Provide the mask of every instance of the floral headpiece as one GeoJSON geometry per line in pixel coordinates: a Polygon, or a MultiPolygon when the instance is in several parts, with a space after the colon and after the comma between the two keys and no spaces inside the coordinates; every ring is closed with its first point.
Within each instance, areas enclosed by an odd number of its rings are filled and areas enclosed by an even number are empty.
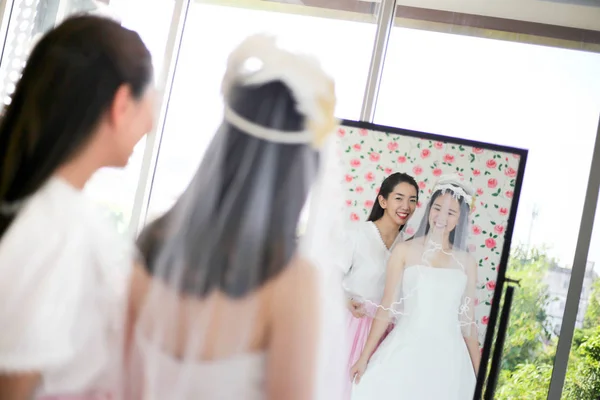
{"type": "Polygon", "coordinates": [[[293,54],[277,47],[275,38],[267,35],[259,34],[250,37],[240,44],[229,57],[227,70],[222,83],[222,90],[225,100],[224,118],[228,122],[249,135],[265,140],[279,143],[296,144],[310,143],[317,148],[323,144],[327,136],[334,131],[339,122],[334,115],[336,102],[334,82],[322,69],[316,60],[310,57],[293,54]],[[297,104],[297,109],[307,120],[307,130],[295,132],[288,132],[268,128],[247,120],[231,109],[227,103],[229,93],[234,85],[260,85],[274,81],[281,81],[290,89],[297,104]],[[256,62],[254,68],[251,62],[256,62]]]}

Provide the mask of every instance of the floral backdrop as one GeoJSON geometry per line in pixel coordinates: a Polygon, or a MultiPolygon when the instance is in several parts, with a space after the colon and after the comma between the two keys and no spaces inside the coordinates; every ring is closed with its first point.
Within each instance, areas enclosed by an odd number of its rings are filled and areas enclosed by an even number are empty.
{"type": "MultiPolygon", "coordinates": [[[[519,155],[430,140],[342,126],[337,132],[345,173],[343,180],[346,193],[347,218],[353,222],[366,220],[383,179],[394,172],[404,172],[413,176],[420,186],[419,201],[413,221],[419,221],[418,212],[427,202],[438,177],[443,174],[456,173],[462,174],[471,184],[476,192],[475,206],[471,214],[471,231],[467,246],[478,262],[478,295],[475,301],[480,344],[483,344],[494,292],[499,262],[520,159],[519,155]]],[[[405,230],[410,236],[417,228],[409,223],[405,230]]]]}

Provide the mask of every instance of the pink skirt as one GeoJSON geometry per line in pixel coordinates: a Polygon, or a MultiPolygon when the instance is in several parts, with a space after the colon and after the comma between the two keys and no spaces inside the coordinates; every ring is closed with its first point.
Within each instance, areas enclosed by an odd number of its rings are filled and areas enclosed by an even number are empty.
{"type": "MultiPolygon", "coordinates": [[[[360,357],[366,343],[373,320],[373,318],[366,316],[362,318],[355,318],[348,310],[348,329],[350,340],[349,360],[347,369],[348,375],[347,385],[345,385],[344,396],[340,399],[345,400],[349,400],[351,397],[352,382],[349,376],[350,374],[350,370],[360,357]]],[[[379,346],[391,331],[395,325],[390,324],[381,339],[378,345],[379,346]]]]}

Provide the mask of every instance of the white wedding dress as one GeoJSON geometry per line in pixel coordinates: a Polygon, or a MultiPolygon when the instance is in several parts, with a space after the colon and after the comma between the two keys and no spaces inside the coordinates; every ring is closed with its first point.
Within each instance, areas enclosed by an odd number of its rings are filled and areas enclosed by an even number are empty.
{"type": "MultiPolygon", "coordinates": [[[[165,353],[153,354],[154,361],[160,364],[159,370],[153,371],[159,379],[146,380],[142,400],[167,400],[171,399],[184,400],[209,399],[214,400],[232,400],[236,399],[257,400],[266,400],[266,353],[262,352],[242,354],[226,359],[212,361],[189,363],[183,363],[165,353]],[[187,379],[183,385],[182,377],[194,377],[194,379],[187,379]]],[[[157,349],[149,348],[148,350],[156,353],[157,349]]]]}
{"type": "Polygon", "coordinates": [[[470,356],[462,334],[459,312],[467,283],[467,276],[461,269],[439,268],[418,265],[407,267],[404,272],[402,288],[404,294],[403,315],[399,316],[397,325],[374,353],[360,382],[353,385],[352,400],[381,400],[385,399],[412,400],[469,400],[473,398],[476,379],[470,356]]]}

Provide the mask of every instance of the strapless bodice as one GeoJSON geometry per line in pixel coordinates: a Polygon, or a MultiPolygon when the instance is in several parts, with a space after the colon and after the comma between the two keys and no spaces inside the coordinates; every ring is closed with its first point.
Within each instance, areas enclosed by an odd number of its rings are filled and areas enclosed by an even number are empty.
{"type": "Polygon", "coordinates": [[[402,285],[402,301],[401,314],[397,318],[399,322],[412,330],[425,330],[429,331],[438,329],[446,331],[460,329],[459,314],[467,282],[467,276],[461,269],[451,268],[441,268],[416,265],[405,268],[402,285]]]}
{"type": "Polygon", "coordinates": [[[142,350],[142,361],[150,368],[146,372],[144,400],[167,400],[171,399],[186,400],[206,399],[223,400],[235,399],[258,400],[265,400],[266,353],[260,352],[243,354],[224,359],[211,361],[197,361],[183,362],[155,349],[148,347],[142,350]]]}

